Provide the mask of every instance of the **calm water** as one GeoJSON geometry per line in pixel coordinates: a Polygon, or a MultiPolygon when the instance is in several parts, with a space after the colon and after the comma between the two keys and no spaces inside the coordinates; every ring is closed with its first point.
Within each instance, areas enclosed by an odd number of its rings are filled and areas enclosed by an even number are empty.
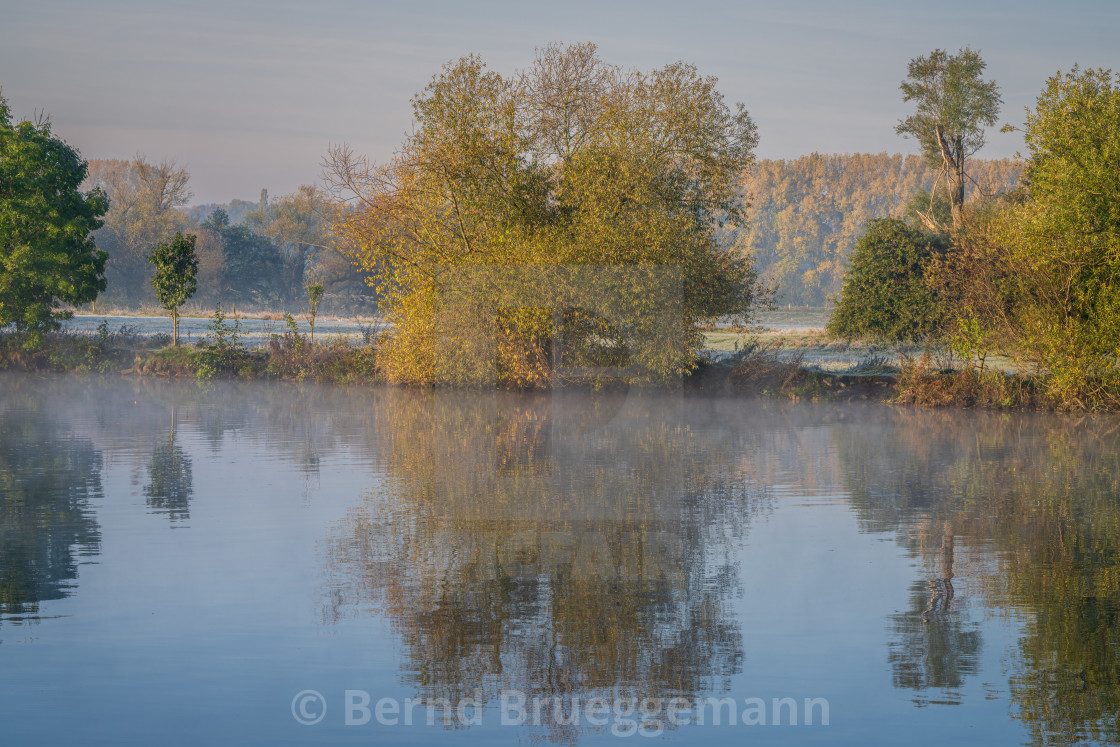
{"type": "Polygon", "coordinates": [[[1120,464],[1120,425],[1117,420],[765,403],[671,395],[533,396],[178,382],[19,377],[0,376],[0,741],[6,744],[603,743],[646,739],[733,744],[919,744],[1116,743],[1120,702],[1120,464]]]}

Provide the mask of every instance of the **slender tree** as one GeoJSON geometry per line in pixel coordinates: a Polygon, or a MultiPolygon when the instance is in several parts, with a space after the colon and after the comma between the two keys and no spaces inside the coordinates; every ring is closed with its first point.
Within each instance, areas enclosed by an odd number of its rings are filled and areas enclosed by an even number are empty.
{"type": "Polygon", "coordinates": [[[156,267],[152,282],[160,304],[171,313],[173,324],[173,345],[178,345],[179,307],[194,294],[197,288],[196,276],[198,269],[198,262],[195,252],[195,235],[178,232],[170,243],[161,243],[156,245],[149,256],[149,261],[156,267]]]}
{"type": "MultiPolygon", "coordinates": [[[[898,135],[914,137],[919,143],[928,162],[946,178],[954,228],[960,229],[967,177],[965,169],[966,158],[978,151],[985,143],[984,126],[994,126],[1002,100],[997,83],[981,78],[986,65],[978,52],[966,47],[953,56],[940,48],[928,55],[910,60],[907,78],[900,85],[905,102],[916,102],[916,112],[896,125],[898,135]]],[[[943,230],[931,211],[919,214],[930,230],[943,230]]]]}
{"type": "Polygon", "coordinates": [[[308,277],[306,285],[311,342],[314,342],[314,329],[320,303],[324,294],[324,283],[312,272],[308,277]]]}

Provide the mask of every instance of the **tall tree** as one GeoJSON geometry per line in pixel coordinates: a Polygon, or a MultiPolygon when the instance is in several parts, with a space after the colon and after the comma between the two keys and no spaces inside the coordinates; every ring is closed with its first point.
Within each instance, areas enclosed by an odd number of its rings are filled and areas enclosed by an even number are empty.
{"type": "Polygon", "coordinates": [[[42,332],[57,327],[57,320],[69,314],[55,310],[59,304],[79,304],[93,301],[105,287],[104,271],[107,254],[98,249],[90,233],[102,225],[100,218],[108,209],[107,197],[98,189],[83,194],[79,188],[86,176],[87,164],[75,149],[52,135],[50,123],[23,121],[13,124],[7,101],[0,95],[0,328],[14,323],[16,329],[28,335],[27,344],[36,345],[42,332]]]}
{"type": "Polygon", "coordinates": [[[173,324],[173,345],[178,345],[178,334],[179,308],[195,293],[197,286],[198,261],[195,252],[195,235],[177,233],[172,242],[155,245],[148,259],[155,268],[152,282],[161,305],[171,313],[173,324]]]}
{"type": "MultiPolygon", "coordinates": [[[[997,83],[981,78],[986,65],[978,52],[966,47],[953,56],[940,49],[909,62],[907,79],[900,84],[905,102],[916,102],[916,112],[897,125],[896,132],[900,135],[913,137],[918,141],[927,160],[947,181],[954,228],[960,228],[965,197],[966,159],[980,149],[985,141],[984,126],[994,126],[1002,100],[997,83]]],[[[931,230],[942,229],[931,213],[924,213],[923,218],[931,230]]]]}
{"type": "Polygon", "coordinates": [[[300,285],[293,288],[285,271],[284,260],[281,250],[266,237],[259,235],[243,224],[231,224],[229,217],[223,209],[218,208],[199,227],[220,237],[224,259],[224,279],[222,296],[235,304],[254,305],[260,308],[275,308],[294,296],[300,285]]]}

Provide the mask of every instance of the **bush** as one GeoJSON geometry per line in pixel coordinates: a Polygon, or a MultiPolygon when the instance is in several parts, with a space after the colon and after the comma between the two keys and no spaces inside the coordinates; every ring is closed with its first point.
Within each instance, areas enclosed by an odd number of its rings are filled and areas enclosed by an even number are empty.
{"type": "Polygon", "coordinates": [[[836,309],[827,327],[828,334],[848,339],[865,338],[894,342],[922,340],[935,333],[941,323],[942,311],[937,298],[926,280],[926,270],[930,260],[944,253],[946,242],[942,236],[923,232],[895,219],[876,219],[869,222],[864,236],[858,241],[852,255],[836,309]]]}

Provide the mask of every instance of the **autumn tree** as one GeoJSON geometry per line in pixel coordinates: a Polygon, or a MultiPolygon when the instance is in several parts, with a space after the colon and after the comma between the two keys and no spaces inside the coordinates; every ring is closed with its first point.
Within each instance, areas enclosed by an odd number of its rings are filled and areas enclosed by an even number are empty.
{"type": "Polygon", "coordinates": [[[195,254],[195,235],[177,233],[172,242],[156,244],[148,258],[155,269],[152,281],[159,303],[171,313],[173,324],[173,345],[178,345],[178,335],[179,309],[194,293],[197,287],[198,260],[195,254]]]}
{"type": "Polygon", "coordinates": [[[143,303],[149,291],[152,268],[147,259],[149,250],[157,243],[168,241],[179,231],[186,229],[186,217],[180,210],[190,199],[189,172],[171,160],[152,162],[141,155],[131,160],[101,160],[92,162],[86,183],[87,187],[98,187],[108,195],[110,204],[103,226],[96,236],[99,243],[109,254],[106,274],[108,283],[107,294],[114,301],[133,306],[143,303]]]}
{"type": "Polygon", "coordinates": [[[53,135],[49,121],[13,123],[7,101],[0,95],[0,328],[11,325],[27,335],[26,344],[36,346],[43,331],[58,328],[57,320],[69,315],[57,308],[60,304],[79,304],[93,301],[105,287],[104,270],[107,255],[96,246],[90,233],[99,227],[109,204],[101,190],[80,191],[88,166],[76,150],[53,135]]]}
{"type": "Polygon", "coordinates": [[[742,220],[744,206],[735,181],[752,162],[757,130],[744,108],[725,105],[713,78],[701,76],[691,64],[675,63],[645,74],[605,65],[592,44],[542,49],[528,70],[506,79],[472,56],[448,64],[413,101],[416,129],[390,163],[373,165],[344,146],[331,151],[326,162],[333,196],[346,205],[332,225],[336,238],[373,278],[397,327],[384,358],[390,377],[402,381],[437,381],[541,386],[551,382],[559,366],[615,365],[641,368],[650,379],[666,379],[689,371],[701,344],[698,326],[703,319],[747,313],[756,292],[755,277],[749,257],[720,244],[715,233],[721,222],[742,220]],[[580,292],[594,297],[595,302],[581,302],[580,292]]]}
{"type": "MultiPolygon", "coordinates": [[[[1002,102],[997,84],[982,78],[986,64],[977,52],[965,47],[954,56],[941,49],[909,61],[907,79],[900,84],[904,101],[916,103],[916,111],[897,125],[896,132],[900,135],[913,137],[917,140],[928,163],[944,177],[947,183],[954,228],[960,229],[966,188],[966,159],[981,148],[985,141],[984,127],[994,125],[1002,102]]],[[[941,226],[930,212],[922,215],[930,230],[941,230],[941,226]]]]}

